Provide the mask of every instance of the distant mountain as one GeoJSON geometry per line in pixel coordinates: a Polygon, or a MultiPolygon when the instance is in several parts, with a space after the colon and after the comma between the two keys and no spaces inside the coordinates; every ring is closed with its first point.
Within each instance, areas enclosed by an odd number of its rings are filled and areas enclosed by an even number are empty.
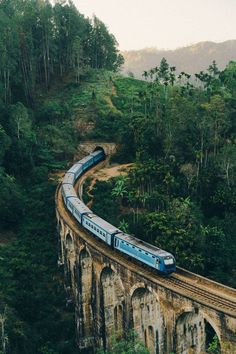
{"type": "Polygon", "coordinates": [[[140,50],[126,51],[122,52],[125,59],[125,63],[122,70],[124,74],[133,73],[136,78],[142,78],[142,73],[147,70],[159,65],[162,58],[165,57],[171,66],[175,66],[178,72],[184,71],[191,74],[196,73],[202,70],[206,70],[214,59],[220,69],[224,68],[230,60],[236,60],[236,40],[229,40],[221,43],[208,42],[202,42],[173,50],[159,50],[155,48],[148,48],[140,50]]]}

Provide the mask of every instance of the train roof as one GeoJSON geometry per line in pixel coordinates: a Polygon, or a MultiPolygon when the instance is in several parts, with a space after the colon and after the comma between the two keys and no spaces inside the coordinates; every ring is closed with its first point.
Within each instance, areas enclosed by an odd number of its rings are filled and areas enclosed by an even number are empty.
{"type": "Polygon", "coordinates": [[[74,179],[75,177],[73,173],[67,172],[64,176],[63,180],[63,184],[70,183],[68,184],[72,184],[74,183],[74,179]]]}
{"type": "Polygon", "coordinates": [[[170,256],[174,258],[173,255],[168,252],[157,247],[146,242],[136,238],[136,237],[126,234],[123,233],[116,236],[120,238],[120,239],[130,243],[137,247],[142,249],[145,251],[157,256],[163,257],[170,256]]]}
{"type": "Polygon", "coordinates": [[[83,159],[79,161],[79,163],[83,164],[90,160],[92,157],[89,155],[83,158],[83,159]]]}
{"type": "Polygon", "coordinates": [[[115,233],[119,233],[123,232],[116,227],[106,221],[100,217],[95,214],[91,213],[86,215],[87,218],[89,219],[98,226],[102,228],[105,231],[111,234],[115,233]]]}
{"type": "Polygon", "coordinates": [[[73,197],[69,198],[69,199],[71,203],[79,212],[80,213],[91,213],[91,210],[77,197],[73,197]]]}
{"type": "Polygon", "coordinates": [[[77,198],[77,195],[73,187],[73,185],[69,184],[62,184],[63,190],[65,194],[66,197],[73,196],[77,198]]]}
{"type": "Polygon", "coordinates": [[[95,156],[99,154],[100,153],[104,153],[103,150],[99,150],[95,151],[91,153],[90,154],[90,155],[95,156]]]}
{"type": "Polygon", "coordinates": [[[78,162],[72,166],[67,172],[68,173],[73,173],[73,174],[77,172],[78,168],[82,166],[82,163],[78,162]]]}

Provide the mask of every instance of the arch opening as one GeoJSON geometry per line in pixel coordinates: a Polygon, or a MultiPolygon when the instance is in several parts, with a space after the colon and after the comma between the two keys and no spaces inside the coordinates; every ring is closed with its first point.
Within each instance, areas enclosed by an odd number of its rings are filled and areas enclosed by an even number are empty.
{"type": "Polygon", "coordinates": [[[123,337],[123,309],[122,305],[116,305],[114,309],[114,323],[115,331],[119,339],[123,337]]]}
{"type": "Polygon", "coordinates": [[[134,292],[131,299],[132,305],[132,309],[133,327],[138,336],[148,349],[151,354],[155,354],[161,352],[163,343],[163,335],[162,331],[163,325],[163,321],[160,309],[160,305],[157,298],[156,294],[146,288],[137,288],[134,292]],[[159,331],[161,332],[162,338],[161,344],[159,342],[159,331]]]}
{"type": "Polygon", "coordinates": [[[205,349],[206,353],[210,353],[219,354],[221,353],[220,342],[216,332],[209,322],[205,319],[204,318],[205,332],[205,349]]]}
{"type": "Polygon", "coordinates": [[[66,249],[70,251],[72,251],[73,247],[73,243],[72,238],[70,234],[67,234],[66,237],[65,241],[66,249]]]}
{"type": "Polygon", "coordinates": [[[103,344],[105,349],[110,346],[112,338],[114,334],[119,337],[123,337],[124,333],[125,314],[124,311],[125,306],[124,299],[124,290],[122,282],[118,274],[109,267],[105,267],[102,272],[100,277],[101,291],[101,300],[100,300],[102,311],[101,315],[103,332],[103,344]]]}
{"type": "Polygon", "coordinates": [[[176,354],[188,354],[191,350],[191,353],[198,353],[204,351],[205,344],[204,329],[204,321],[198,311],[194,311],[192,312],[185,312],[181,314],[177,320],[176,325],[176,354]]]}
{"type": "Polygon", "coordinates": [[[78,333],[80,338],[91,338],[93,331],[93,321],[92,304],[93,284],[92,263],[92,259],[86,248],[83,248],[79,255],[79,260],[77,264],[78,300],[79,305],[78,312],[78,320],[79,326],[78,333]]]}
{"type": "Polygon", "coordinates": [[[151,353],[155,353],[156,352],[156,348],[155,337],[154,330],[153,326],[149,325],[147,329],[145,329],[145,344],[146,348],[148,348],[151,353]]]}

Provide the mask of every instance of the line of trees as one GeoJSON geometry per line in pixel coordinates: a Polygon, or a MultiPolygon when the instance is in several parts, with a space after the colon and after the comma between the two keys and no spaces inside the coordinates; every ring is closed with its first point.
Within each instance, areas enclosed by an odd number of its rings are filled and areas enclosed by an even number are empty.
{"type": "Polygon", "coordinates": [[[48,89],[55,78],[62,77],[73,71],[76,82],[79,82],[80,76],[87,68],[103,68],[116,71],[123,62],[122,56],[118,52],[116,39],[95,15],[91,21],[78,12],[72,1],[57,0],[54,6],[47,0],[0,0],[0,50],[1,54],[0,61],[0,99],[5,103],[11,103],[17,99],[24,101],[28,104],[33,105],[35,98],[35,91],[38,84],[48,89]]]}

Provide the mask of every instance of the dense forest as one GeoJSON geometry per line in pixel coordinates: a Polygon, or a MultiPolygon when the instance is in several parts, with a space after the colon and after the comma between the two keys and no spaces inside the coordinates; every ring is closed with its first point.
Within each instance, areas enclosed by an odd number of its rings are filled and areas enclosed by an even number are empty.
{"type": "Polygon", "coordinates": [[[116,94],[113,98],[114,105],[123,113],[112,120],[97,120],[97,132],[102,132],[105,138],[113,136],[121,146],[114,159],[121,162],[136,162],[126,177],[121,177],[107,184],[99,182],[95,191],[94,211],[101,212],[115,224],[119,224],[124,230],[173,253],[177,260],[178,265],[234,287],[236,286],[236,265],[235,261],[236,241],[235,237],[236,221],[235,215],[236,189],[235,171],[236,167],[235,123],[236,93],[236,63],[231,61],[223,71],[219,71],[215,62],[210,65],[208,70],[195,75],[195,86],[190,75],[184,72],[175,76],[175,67],[170,67],[164,58],[159,66],[143,73],[143,77],[148,81],[138,81],[131,78],[116,80],[116,94]],[[107,207],[100,198],[107,194],[107,207]],[[111,195],[116,198],[116,206],[112,203],[109,199],[111,195]]]}
{"type": "Polygon", "coordinates": [[[122,63],[122,58],[118,52],[115,38],[98,18],[86,19],[75,7],[72,2],[57,1],[53,7],[49,1],[33,0],[0,0],[0,7],[0,186],[0,349],[0,353],[35,354],[76,353],[73,308],[68,305],[64,289],[62,272],[57,268],[57,242],[54,197],[57,180],[54,174],[48,174],[56,169],[66,169],[72,160],[80,138],[79,129],[75,129],[75,105],[68,98],[79,96],[81,81],[91,76],[93,71],[106,70],[116,71],[122,63]]]}
{"type": "Polygon", "coordinates": [[[236,219],[235,215],[236,193],[235,185],[236,151],[235,143],[236,87],[236,63],[232,62],[221,72],[214,61],[207,71],[197,73],[193,80],[188,73],[177,74],[164,58],[159,66],[143,73],[143,80],[122,77],[117,72],[124,61],[117,49],[117,43],[114,37],[98,18],[87,19],[76,9],[72,2],[56,1],[54,6],[47,0],[0,0],[0,50],[0,285],[0,353],[30,354],[76,353],[73,310],[66,298],[63,286],[63,274],[57,267],[57,240],[54,208],[54,199],[58,170],[66,170],[76,156],[77,147],[81,140],[90,139],[116,142],[120,148],[112,161],[118,163],[133,162],[133,166],[126,176],[97,184],[94,190],[94,211],[125,230],[137,236],[172,252],[175,256],[178,264],[232,286],[236,287],[235,240],[236,219]]]}

